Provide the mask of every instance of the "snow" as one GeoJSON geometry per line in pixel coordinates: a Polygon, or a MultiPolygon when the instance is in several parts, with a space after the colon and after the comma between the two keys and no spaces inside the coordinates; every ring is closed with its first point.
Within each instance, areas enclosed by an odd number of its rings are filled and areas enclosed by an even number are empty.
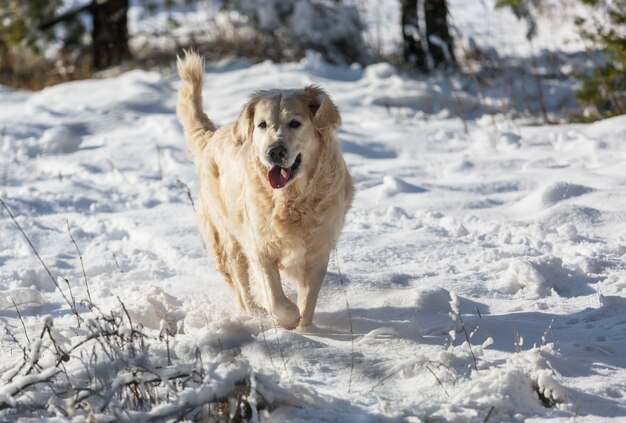
{"type": "Polygon", "coordinates": [[[491,48],[507,56],[526,57],[530,54],[545,51],[568,53],[576,52],[585,49],[573,23],[574,16],[583,16],[590,12],[578,2],[569,0],[551,0],[540,2],[541,13],[536,13],[537,33],[533,39],[533,44],[526,42],[526,35],[527,25],[525,21],[517,19],[509,9],[505,8],[499,9],[495,8],[496,0],[482,0],[475,4],[461,0],[451,0],[450,5],[450,10],[453,21],[464,39],[471,37],[483,49],[491,48]]]}
{"type": "MultiPolygon", "coordinates": [[[[577,16],[588,16],[590,11],[575,0],[552,0],[540,2],[541,13],[537,17],[537,32],[532,44],[527,42],[525,35],[527,28],[526,23],[516,18],[509,8],[496,8],[496,0],[469,1],[465,0],[449,0],[450,21],[454,27],[452,35],[461,39],[456,41],[469,50],[478,50],[490,57],[528,57],[530,53],[547,52],[574,53],[583,50],[584,46],[573,24],[573,18],[577,16]]],[[[360,8],[366,28],[365,38],[368,44],[387,54],[394,53],[402,41],[399,29],[400,15],[400,1],[374,1],[350,0],[349,3],[355,4],[360,8]]]]}
{"type": "MultiPolygon", "coordinates": [[[[228,395],[241,378],[250,378],[250,404],[274,403],[274,407],[253,412],[258,421],[539,421],[620,421],[626,417],[626,189],[626,116],[588,124],[527,126],[477,104],[474,97],[438,78],[410,79],[388,64],[338,67],[326,64],[312,52],[299,63],[207,67],[204,95],[206,112],[219,124],[235,119],[250,92],[260,89],[320,84],[340,106],[344,124],[337,134],[357,189],[356,199],[328,270],[312,327],[286,332],[262,318],[242,315],[204,248],[185,186],[198,196],[194,169],[184,156],[182,132],[174,113],[178,80],[172,71],[155,72],[133,71],[112,78],[65,83],[34,93],[0,88],[0,194],[67,295],[66,278],[86,323],[80,328],[58,290],[4,209],[0,209],[0,358],[0,407],[28,403],[18,396],[24,386],[48,379],[59,370],[51,364],[52,342],[38,338],[47,325],[56,344],[70,352],[98,324],[87,302],[88,294],[101,311],[127,314],[151,338],[149,352],[165,373],[167,357],[193,365],[201,356],[206,385],[189,387],[146,412],[131,411],[127,421],[170,415],[214,397],[228,395]],[[30,359],[45,367],[40,373],[16,376],[23,345],[30,359]],[[84,259],[86,283],[68,225],[84,259]],[[471,112],[459,117],[459,104],[471,112]]],[[[486,18],[512,28],[509,42],[522,47],[523,24],[494,18],[496,11],[486,18]]],[[[469,22],[479,16],[484,2],[452,2],[452,9],[465,7],[468,14],[455,14],[469,22]]],[[[121,372],[117,384],[136,376],[121,372]]],[[[120,335],[130,337],[130,328],[122,325],[120,335]]],[[[111,420],[111,415],[96,414],[98,420],[111,420]]],[[[288,296],[296,291],[286,282],[288,296]]]]}

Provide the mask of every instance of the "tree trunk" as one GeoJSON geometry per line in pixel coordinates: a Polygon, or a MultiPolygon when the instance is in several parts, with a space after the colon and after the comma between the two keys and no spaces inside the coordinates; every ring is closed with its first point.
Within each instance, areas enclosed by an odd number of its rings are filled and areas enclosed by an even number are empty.
{"type": "Polygon", "coordinates": [[[112,0],[104,1],[92,0],[93,29],[92,35],[93,47],[93,62],[95,70],[100,70],[108,67],[117,65],[131,57],[128,45],[127,12],[129,4],[128,0],[112,0]]]}
{"type": "Polygon", "coordinates": [[[448,27],[447,16],[449,13],[446,0],[424,0],[424,7],[427,37],[428,39],[428,49],[434,63],[434,67],[450,67],[455,65],[455,60],[453,46],[453,41],[448,27]]]}
{"type": "Polygon", "coordinates": [[[422,71],[427,71],[426,54],[422,45],[419,28],[418,9],[417,11],[418,0],[401,0],[401,20],[403,43],[403,56],[404,62],[422,71]]]}
{"type": "Polygon", "coordinates": [[[446,0],[400,0],[401,6],[401,19],[403,43],[403,58],[406,63],[421,71],[428,72],[433,67],[438,68],[455,66],[455,61],[452,38],[449,31],[447,19],[448,9],[446,0]],[[424,12],[426,40],[422,43],[419,27],[418,5],[423,5],[424,12]]]}

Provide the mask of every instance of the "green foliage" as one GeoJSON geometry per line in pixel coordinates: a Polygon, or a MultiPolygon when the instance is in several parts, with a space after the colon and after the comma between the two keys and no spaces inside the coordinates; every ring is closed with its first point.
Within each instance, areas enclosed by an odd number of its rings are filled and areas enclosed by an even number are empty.
{"type": "Polygon", "coordinates": [[[40,52],[42,46],[41,43],[53,39],[54,35],[52,31],[41,31],[37,29],[38,25],[50,17],[55,15],[59,7],[62,3],[62,0],[0,0],[0,49],[4,49],[14,47],[23,48],[27,48],[36,53],[40,52]]]}
{"type": "Polygon", "coordinates": [[[518,19],[526,21],[527,27],[526,37],[529,41],[536,36],[537,30],[536,16],[540,6],[540,0],[496,0],[496,8],[510,8],[514,14],[518,19]]]}
{"type": "Polygon", "coordinates": [[[602,57],[595,61],[593,69],[589,74],[578,75],[581,84],[577,94],[577,99],[586,106],[593,116],[599,118],[626,113],[626,0],[581,0],[585,4],[594,8],[596,12],[601,12],[600,16],[593,15],[578,19],[577,23],[581,37],[590,44],[591,48],[600,52],[602,57]]]}

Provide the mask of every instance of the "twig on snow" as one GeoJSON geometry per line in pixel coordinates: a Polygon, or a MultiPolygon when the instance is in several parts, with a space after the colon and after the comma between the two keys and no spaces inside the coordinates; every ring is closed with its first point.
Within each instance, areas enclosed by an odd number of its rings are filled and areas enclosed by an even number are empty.
{"type": "Polygon", "coordinates": [[[75,316],[79,324],[82,320],[76,309],[74,304],[68,299],[50,270],[41,257],[39,253],[14,216],[2,198],[0,198],[0,203],[8,214],[13,222],[25,239],[33,252],[49,276],[55,286],[59,291],[66,302],[70,307],[72,312],[75,316]]]}
{"type": "Polygon", "coordinates": [[[430,373],[431,373],[438,383],[447,397],[450,397],[449,393],[448,393],[443,384],[439,378],[434,372],[427,364],[425,367],[430,373]]]}
{"type": "Polygon", "coordinates": [[[26,328],[25,323],[20,312],[18,307],[14,300],[11,297],[11,301],[17,313],[19,319],[22,325],[26,339],[29,345],[31,341],[29,338],[27,329],[26,328]]]}
{"type": "Polygon", "coordinates": [[[339,262],[338,253],[336,245],[334,247],[336,266],[340,280],[340,284],[343,290],[348,317],[350,330],[351,340],[351,366],[350,370],[349,379],[348,392],[351,392],[351,388],[353,376],[354,367],[355,359],[354,340],[354,336],[352,316],[351,310],[348,299],[346,287],[345,287],[342,274],[340,269],[339,262]]]}
{"type": "Polygon", "coordinates": [[[67,230],[72,242],[74,245],[79,257],[80,262],[84,280],[87,293],[90,304],[93,304],[92,298],[90,293],[89,286],[85,270],[84,264],[83,257],[75,240],[71,232],[69,221],[68,219],[67,222],[67,230]]]}
{"type": "Polygon", "coordinates": [[[195,203],[194,203],[190,189],[188,185],[179,179],[176,180],[176,185],[185,192],[192,206],[192,208],[195,212],[195,203]]]}
{"type": "Polygon", "coordinates": [[[487,423],[490,418],[492,414],[495,409],[495,407],[496,406],[492,405],[489,410],[483,421],[483,423],[487,423]]]}
{"type": "Polygon", "coordinates": [[[477,365],[477,360],[473,352],[473,351],[469,334],[468,334],[464,323],[460,314],[460,312],[457,316],[461,324],[462,330],[463,332],[469,348],[469,350],[473,360],[474,368],[476,371],[478,370],[477,365]]]}

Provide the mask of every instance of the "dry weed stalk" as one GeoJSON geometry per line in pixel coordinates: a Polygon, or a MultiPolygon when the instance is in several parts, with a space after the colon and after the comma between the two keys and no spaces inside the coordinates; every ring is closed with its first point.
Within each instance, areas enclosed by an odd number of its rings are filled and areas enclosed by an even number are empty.
{"type": "Polygon", "coordinates": [[[14,366],[0,374],[0,420],[15,420],[21,418],[79,417],[90,420],[95,413],[117,421],[160,421],[165,419],[216,420],[240,421],[249,420],[253,414],[248,397],[254,396],[254,409],[271,407],[271,403],[258,392],[251,393],[253,371],[246,362],[224,364],[218,361],[209,363],[204,362],[198,349],[193,362],[186,362],[173,355],[169,345],[177,330],[169,324],[159,336],[150,333],[139,324],[134,323],[124,303],[118,298],[120,309],[106,312],[92,302],[82,256],[67,221],[67,229],[79,256],[90,305],[88,312],[81,316],[76,308],[76,301],[70,289],[68,298],[63,292],[39,253],[13,215],[4,201],[0,199],[1,203],[57,287],[79,323],[79,328],[72,340],[68,340],[54,328],[54,318],[46,316],[37,339],[30,338],[17,303],[13,303],[28,345],[23,346],[8,327],[4,326],[4,332],[23,352],[14,366]],[[165,344],[166,359],[150,351],[165,344]],[[225,367],[235,375],[213,374],[218,366],[225,367]]]}
{"type": "MultiPolygon", "coordinates": [[[[70,310],[75,317],[79,326],[82,322],[82,318],[77,311],[75,303],[75,299],[71,295],[71,299],[67,297],[61,288],[57,280],[43,260],[38,251],[14,216],[11,211],[2,198],[0,198],[0,203],[8,214],[15,225],[24,238],[52,281],[55,287],[58,289],[66,303],[70,306],[70,310]]],[[[71,288],[70,290],[70,296],[71,294],[71,288]]]]}

